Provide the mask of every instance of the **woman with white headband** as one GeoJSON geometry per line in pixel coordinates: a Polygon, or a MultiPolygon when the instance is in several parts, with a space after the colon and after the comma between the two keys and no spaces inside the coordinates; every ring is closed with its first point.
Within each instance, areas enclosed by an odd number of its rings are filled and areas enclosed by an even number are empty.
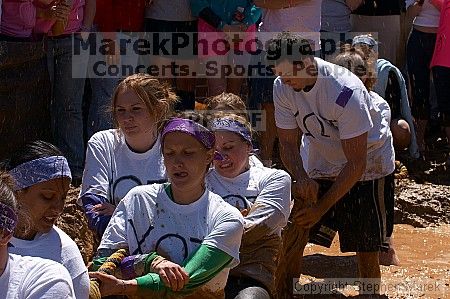
{"type": "Polygon", "coordinates": [[[16,255],[8,252],[8,244],[12,237],[18,220],[18,204],[15,197],[13,189],[14,183],[12,178],[6,173],[0,171],[0,298],[13,299],[58,299],[75,298],[71,278],[65,267],[53,261],[34,257],[16,255]]]}
{"type": "Polygon", "coordinates": [[[66,197],[71,180],[71,173],[66,159],[56,147],[43,141],[35,141],[27,144],[12,155],[9,160],[5,162],[4,166],[16,183],[16,195],[20,208],[30,217],[20,217],[13,237],[10,241],[10,253],[26,256],[34,256],[52,260],[61,264],[67,269],[72,279],[75,292],[75,297],[79,299],[88,298],[89,290],[89,281],[88,274],[78,247],[72,239],[55,225],[64,208],[66,197]]]}
{"type": "Polygon", "coordinates": [[[104,234],[94,264],[98,265],[102,259],[118,249],[127,249],[132,256],[122,261],[120,269],[124,280],[118,279],[113,276],[95,272],[90,275],[101,280],[100,291],[102,296],[114,295],[141,296],[148,298],[195,298],[209,299],[224,298],[224,289],[230,268],[239,263],[239,250],[243,229],[243,219],[239,212],[230,206],[219,196],[206,189],[204,178],[214,155],[214,134],[206,128],[194,121],[182,118],[173,118],[167,122],[161,134],[161,145],[169,183],[139,186],[132,189],[118,205],[104,234]]]}
{"type": "Polygon", "coordinates": [[[286,225],[290,214],[291,198],[291,178],[285,171],[256,165],[250,162],[249,158],[252,151],[251,127],[247,120],[241,116],[233,114],[216,115],[209,126],[215,134],[216,142],[216,153],[214,161],[214,168],[208,173],[206,180],[208,189],[221,196],[227,202],[238,209],[244,216],[244,233],[240,250],[240,264],[235,268],[231,270],[225,291],[227,298],[248,298],[260,299],[271,298],[276,295],[275,275],[280,259],[281,231],[286,225]]]}

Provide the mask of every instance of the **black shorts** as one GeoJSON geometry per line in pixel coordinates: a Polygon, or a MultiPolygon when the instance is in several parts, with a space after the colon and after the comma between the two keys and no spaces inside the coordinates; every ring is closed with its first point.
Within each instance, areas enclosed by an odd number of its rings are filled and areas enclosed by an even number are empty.
{"type": "Polygon", "coordinates": [[[159,20],[147,18],[145,20],[145,31],[148,32],[197,32],[197,20],[189,21],[173,21],[159,20]]]}
{"type": "Polygon", "coordinates": [[[450,90],[448,86],[450,82],[450,68],[441,66],[434,66],[432,69],[434,81],[434,84],[436,91],[438,108],[441,115],[442,120],[442,124],[445,128],[450,126],[450,90]]]}
{"type": "MultiPolygon", "coordinates": [[[[330,247],[333,239],[336,232],[338,232],[341,252],[376,252],[382,250],[387,246],[386,237],[385,178],[382,178],[374,180],[361,182],[357,182],[346,195],[335,204],[310,231],[310,242],[323,246],[330,247]]],[[[333,182],[325,180],[318,180],[320,187],[320,193],[323,194],[329,189],[333,182]]]]}
{"type": "Polygon", "coordinates": [[[417,119],[428,120],[430,115],[430,68],[429,68],[436,42],[436,33],[428,33],[419,31],[413,28],[408,38],[406,48],[407,68],[410,86],[411,86],[411,95],[410,100],[412,116],[417,119]]]}

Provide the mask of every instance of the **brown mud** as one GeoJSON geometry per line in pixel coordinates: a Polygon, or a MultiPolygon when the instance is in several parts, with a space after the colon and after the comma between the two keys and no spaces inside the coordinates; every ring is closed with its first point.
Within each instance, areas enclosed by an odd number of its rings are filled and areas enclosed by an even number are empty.
{"type": "MultiPolygon", "coordinates": [[[[400,262],[399,266],[382,267],[382,284],[384,292],[389,298],[411,298],[450,299],[450,168],[445,165],[446,154],[445,150],[433,150],[426,160],[412,161],[405,159],[403,163],[408,168],[408,177],[396,180],[396,194],[394,241],[400,262]]],[[[303,269],[300,283],[311,286],[337,281],[335,278],[346,278],[357,277],[355,253],[343,254],[339,252],[339,242],[337,237],[330,249],[310,244],[306,248],[303,269]]],[[[82,210],[76,203],[79,189],[72,188],[68,195],[68,203],[61,218],[58,222],[58,226],[71,236],[78,245],[86,263],[92,258],[98,242],[93,234],[88,228],[87,221],[82,210]]],[[[301,296],[298,298],[344,298],[358,295],[358,287],[350,285],[342,289],[336,289],[331,296],[301,296]]]]}
{"type": "MultiPolygon", "coordinates": [[[[408,170],[408,177],[401,179],[396,179],[395,196],[395,225],[393,237],[396,250],[400,262],[400,266],[381,266],[382,278],[382,294],[387,295],[380,298],[397,298],[450,299],[450,166],[446,165],[448,149],[438,141],[424,159],[411,161],[400,154],[400,158],[408,170]]],[[[339,249],[339,241],[337,236],[330,249],[308,243],[304,253],[304,262],[298,287],[304,294],[306,289],[300,286],[307,286],[311,294],[313,286],[325,288],[324,284],[331,286],[341,281],[348,282],[349,278],[357,277],[357,267],[355,253],[341,253],[339,249]]],[[[341,288],[335,288],[332,295],[324,296],[312,295],[302,295],[295,298],[350,298],[359,295],[357,282],[341,288]]]]}

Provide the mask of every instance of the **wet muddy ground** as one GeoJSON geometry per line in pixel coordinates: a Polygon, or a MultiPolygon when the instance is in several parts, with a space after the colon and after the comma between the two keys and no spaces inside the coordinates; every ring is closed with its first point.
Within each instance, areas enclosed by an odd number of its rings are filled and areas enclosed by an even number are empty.
{"type": "MultiPolygon", "coordinates": [[[[435,299],[440,298],[445,299],[450,298],[450,289],[449,285],[450,279],[450,225],[446,224],[435,227],[421,228],[415,228],[409,225],[400,224],[395,226],[394,235],[395,245],[400,262],[400,266],[381,266],[382,276],[382,289],[389,298],[429,298],[435,299]]],[[[341,254],[339,250],[339,241],[336,237],[330,249],[314,245],[308,244],[305,251],[303,274],[299,282],[305,286],[297,288],[305,293],[313,293],[325,288],[324,283],[328,286],[336,285],[340,282],[349,282],[350,286],[334,289],[335,297],[354,296],[359,294],[356,281],[352,284],[349,278],[357,277],[356,257],[354,253],[341,254]]],[[[298,298],[307,298],[312,296],[302,296],[298,298]]]]}
{"type": "MultiPolygon", "coordinates": [[[[408,174],[406,178],[396,180],[396,196],[394,240],[400,261],[400,266],[382,266],[382,283],[384,293],[390,298],[411,298],[450,299],[450,169],[445,164],[445,151],[433,151],[427,160],[413,161],[404,160],[404,164],[408,170],[408,174]]],[[[304,269],[300,283],[307,286],[322,285],[326,282],[337,282],[336,278],[347,278],[356,277],[356,262],[354,253],[346,254],[341,254],[339,250],[339,242],[337,237],[330,249],[310,244],[305,248],[304,269]]],[[[68,197],[68,203],[58,225],[72,237],[78,245],[86,262],[92,258],[98,241],[88,229],[86,220],[82,211],[76,204],[76,199],[79,193],[79,189],[70,189],[68,197]]],[[[343,298],[358,295],[358,289],[354,284],[341,289],[336,289],[331,298],[343,298]]],[[[330,296],[313,296],[311,298],[330,298],[330,296]]],[[[301,296],[298,298],[308,298],[312,296],[301,296]]]]}
{"type": "MultiPolygon", "coordinates": [[[[448,149],[437,144],[424,160],[414,161],[403,159],[403,163],[409,172],[406,178],[396,180],[395,197],[396,195],[394,242],[400,262],[400,266],[381,266],[382,276],[382,292],[390,298],[411,298],[450,299],[450,167],[445,164],[448,149]]],[[[348,282],[348,278],[357,277],[356,257],[354,253],[341,254],[339,248],[338,236],[330,249],[311,244],[307,245],[304,255],[303,274],[299,282],[299,287],[305,294],[307,289],[302,289],[300,285],[309,287],[308,291],[312,292],[315,285],[317,289],[324,284],[330,285],[340,281],[348,282]]],[[[297,296],[301,298],[339,298],[352,297],[359,294],[357,282],[347,286],[333,291],[335,295],[325,296],[297,296]]]]}

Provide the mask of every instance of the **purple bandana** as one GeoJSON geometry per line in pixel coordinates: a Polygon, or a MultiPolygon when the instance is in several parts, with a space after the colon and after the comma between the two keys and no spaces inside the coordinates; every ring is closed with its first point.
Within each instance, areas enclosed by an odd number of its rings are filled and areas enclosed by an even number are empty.
{"type": "Polygon", "coordinates": [[[20,190],[42,182],[48,181],[52,179],[64,177],[71,179],[71,172],[67,162],[66,158],[62,156],[50,156],[29,161],[19,165],[10,171],[9,174],[14,178],[16,185],[16,190],[20,190]]]}
{"type": "Polygon", "coordinates": [[[214,119],[211,123],[211,127],[212,131],[216,131],[223,130],[233,132],[239,135],[245,140],[251,144],[252,144],[252,139],[251,134],[247,127],[242,123],[236,120],[228,118],[221,118],[217,119],[214,119]]]}
{"type": "Polygon", "coordinates": [[[162,140],[166,134],[172,132],[181,132],[190,135],[200,142],[205,148],[210,149],[214,148],[215,139],[214,135],[211,131],[199,124],[191,120],[180,118],[173,118],[168,121],[161,134],[162,140]]]}
{"type": "Polygon", "coordinates": [[[1,203],[0,204],[0,230],[3,230],[9,233],[13,233],[17,223],[17,217],[13,209],[9,206],[5,204],[1,203]]]}

